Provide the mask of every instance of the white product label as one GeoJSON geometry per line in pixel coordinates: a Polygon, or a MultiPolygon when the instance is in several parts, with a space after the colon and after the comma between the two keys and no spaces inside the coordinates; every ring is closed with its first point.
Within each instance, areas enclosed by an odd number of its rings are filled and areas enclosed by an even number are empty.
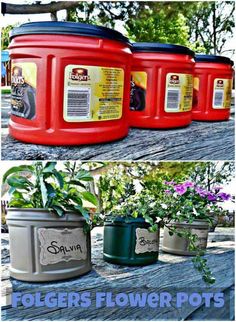
{"type": "Polygon", "coordinates": [[[191,110],[192,108],[193,90],[193,76],[190,74],[168,73],[166,76],[166,83],[165,106],[165,112],[169,112],[173,113],[180,112],[186,112],[191,110]]]}
{"type": "Polygon", "coordinates": [[[206,248],[207,244],[208,230],[206,229],[191,229],[191,233],[197,235],[198,239],[195,244],[198,247],[202,248],[206,248]]]}
{"type": "Polygon", "coordinates": [[[149,232],[149,230],[148,229],[138,228],[136,230],[136,242],[135,253],[137,254],[149,252],[158,252],[159,246],[159,237],[158,232],[149,232]]]}
{"type": "Polygon", "coordinates": [[[232,80],[230,79],[220,79],[218,78],[214,80],[214,84],[213,103],[213,109],[229,109],[231,105],[231,100],[232,84],[232,80]]]}
{"type": "Polygon", "coordinates": [[[45,228],[38,228],[38,235],[40,243],[40,264],[45,265],[53,264],[64,261],[67,262],[73,260],[85,260],[87,257],[87,239],[85,234],[82,228],[68,229],[66,228],[62,230],[57,229],[45,228]]]}
{"type": "Polygon", "coordinates": [[[67,65],[65,68],[64,83],[64,102],[63,117],[66,122],[95,122],[112,120],[116,120],[122,117],[124,86],[124,71],[122,68],[94,66],[72,65],[67,65]]]}

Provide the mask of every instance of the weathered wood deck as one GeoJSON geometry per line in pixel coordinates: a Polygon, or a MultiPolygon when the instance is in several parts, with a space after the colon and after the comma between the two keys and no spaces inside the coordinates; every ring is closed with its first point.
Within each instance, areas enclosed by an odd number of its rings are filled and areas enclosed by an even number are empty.
{"type": "Polygon", "coordinates": [[[179,129],[165,130],[131,129],[127,138],[114,142],[103,144],[76,146],[49,146],[29,144],[23,143],[15,140],[8,135],[7,129],[10,110],[10,95],[5,95],[2,99],[2,154],[2,160],[105,160],[203,160],[234,160],[234,147],[235,143],[234,136],[234,100],[232,100],[231,117],[230,121],[220,122],[194,122],[188,127],[179,129]]]}
{"type": "Polygon", "coordinates": [[[180,129],[164,130],[131,129],[127,138],[119,141],[103,144],[79,146],[59,147],[28,144],[17,141],[6,134],[2,136],[2,160],[80,160],[170,160],[234,160],[234,119],[223,122],[194,122],[188,127],[180,129]]]}
{"type": "Polygon", "coordinates": [[[91,272],[81,277],[54,283],[27,283],[9,279],[8,273],[9,257],[8,234],[3,234],[2,239],[3,283],[2,292],[9,304],[3,303],[2,320],[47,320],[208,320],[234,320],[234,288],[234,232],[233,228],[227,229],[227,234],[225,228],[217,228],[216,233],[210,233],[207,255],[208,262],[216,278],[215,286],[207,287],[202,280],[200,275],[193,267],[190,257],[176,256],[160,252],[159,260],[155,264],[143,267],[127,267],[105,263],[102,258],[102,248],[103,234],[101,228],[95,228],[92,233],[92,256],[93,268],[91,272]],[[155,292],[159,293],[165,291],[173,294],[180,291],[185,292],[211,292],[222,291],[225,295],[225,308],[207,308],[203,305],[192,307],[186,304],[181,308],[172,307],[166,308],[155,308],[146,307],[140,308],[127,306],[122,308],[117,307],[111,308],[97,308],[93,306],[86,308],[48,308],[44,307],[36,308],[12,308],[9,302],[11,291],[29,293],[39,292],[43,293],[51,291],[62,292],[72,291],[77,292],[88,291],[94,296],[95,292],[155,292]]]}

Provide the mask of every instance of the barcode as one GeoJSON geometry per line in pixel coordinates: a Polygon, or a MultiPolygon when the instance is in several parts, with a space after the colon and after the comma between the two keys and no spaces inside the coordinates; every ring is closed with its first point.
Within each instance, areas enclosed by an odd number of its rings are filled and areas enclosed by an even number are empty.
{"type": "Polygon", "coordinates": [[[172,90],[168,90],[167,94],[166,103],[166,109],[171,110],[179,110],[180,96],[180,90],[178,89],[170,89],[172,90]]]}
{"type": "Polygon", "coordinates": [[[90,88],[78,88],[74,89],[68,89],[67,92],[67,115],[68,117],[83,118],[90,118],[90,88]]]}
{"type": "Polygon", "coordinates": [[[214,96],[214,107],[223,107],[223,105],[224,91],[222,90],[216,90],[214,96]]]}

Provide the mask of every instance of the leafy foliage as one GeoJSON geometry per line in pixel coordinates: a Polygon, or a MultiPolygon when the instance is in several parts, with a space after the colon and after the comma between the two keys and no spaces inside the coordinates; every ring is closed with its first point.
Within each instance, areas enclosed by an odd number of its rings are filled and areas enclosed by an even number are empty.
{"type": "MultiPolygon", "coordinates": [[[[224,49],[228,39],[232,38],[235,25],[234,19],[235,1],[145,1],[82,1],[77,3],[77,8],[67,8],[66,21],[72,21],[90,23],[113,28],[123,32],[125,28],[133,41],[155,41],[186,45],[197,52],[221,54],[228,51],[233,53],[234,49],[230,48],[224,49]]],[[[13,27],[11,26],[2,29],[2,49],[7,48],[9,43],[9,36],[8,32],[13,27]]],[[[56,12],[52,17],[56,20],[56,12]]]]}
{"type": "Polygon", "coordinates": [[[230,182],[235,176],[235,166],[233,162],[198,162],[200,163],[196,164],[195,171],[191,172],[190,179],[193,181],[197,184],[199,184],[209,191],[215,186],[220,186],[223,184],[230,182]]]}
{"type": "Polygon", "coordinates": [[[57,162],[47,162],[45,165],[41,162],[36,162],[32,165],[21,165],[10,169],[3,175],[3,183],[7,183],[10,187],[8,191],[10,195],[9,207],[26,208],[43,208],[53,212],[62,217],[66,211],[72,211],[82,215],[86,220],[87,224],[91,225],[93,222],[88,209],[83,206],[83,201],[88,201],[97,207],[97,200],[95,196],[87,190],[87,183],[93,180],[91,173],[77,166],[76,162],[64,162],[64,170],[56,170],[57,162]],[[29,176],[25,176],[22,172],[27,172],[29,176]]]}
{"type": "MultiPolygon", "coordinates": [[[[223,54],[225,50],[224,49],[227,39],[232,38],[234,30],[235,24],[234,18],[235,6],[235,1],[199,1],[197,2],[193,2],[190,6],[190,10],[186,11],[185,15],[187,19],[189,28],[189,38],[190,42],[195,44],[196,50],[199,52],[203,52],[209,54],[223,54]]],[[[233,48],[226,50],[233,52],[233,48]]]]}
{"type": "Polygon", "coordinates": [[[101,206],[101,212],[106,215],[113,207],[121,203],[131,196],[133,196],[136,192],[135,183],[145,176],[152,168],[156,164],[152,164],[144,162],[134,163],[136,162],[125,162],[121,163],[113,163],[114,166],[107,171],[104,175],[100,176],[98,184],[100,194],[101,206]]]}
{"type": "Polygon", "coordinates": [[[220,183],[228,182],[232,180],[234,171],[234,166],[232,162],[211,162],[207,163],[197,162],[169,162],[147,163],[140,164],[139,170],[136,163],[117,165],[112,168],[104,175],[100,176],[100,194],[102,199],[103,213],[113,218],[118,216],[127,217],[143,217],[146,222],[150,224],[150,231],[156,231],[159,225],[164,225],[168,227],[170,234],[175,234],[188,240],[189,250],[195,251],[196,255],[193,259],[193,263],[195,267],[202,275],[204,281],[209,284],[213,284],[215,281],[204,257],[205,251],[198,246],[198,236],[194,234],[188,229],[181,229],[174,225],[170,229],[169,222],[186,222],[191,223],[195,220],[201,219],[208,221],[210,225],[213,218],[212,214],[222,213],[221,203],[232,198],[230,195],[223,192],[220,183]],[[137,183],[141,188],[137,190],[137,183]],[[174,177],[175,181],[170,179],[174,177]]]}
{"type": "Polygon", "coordinates": [[[2,28],[1,33],[1,49],[4,50],[8,48],[10,41],[10,34],[9,36],[10,31],[17,25],[9,25],[7,26],[2,28]]]}
{"type": "Polygon", "coordinates": [[[168,15],[164,9],[158,12],[152,11],[154,10],[149,10],[149,14],[147,14],[145,18],[138,19],[136,18],[130,19],[126,27],[129,37],[133,40],[139,42],[154,42],[169,43],[183,45],[189,45],[188,38],[188,32],[189,30],[186,22],[186,18],[180,13],[178,13],[170,19],[168,19],[168,15]]]}

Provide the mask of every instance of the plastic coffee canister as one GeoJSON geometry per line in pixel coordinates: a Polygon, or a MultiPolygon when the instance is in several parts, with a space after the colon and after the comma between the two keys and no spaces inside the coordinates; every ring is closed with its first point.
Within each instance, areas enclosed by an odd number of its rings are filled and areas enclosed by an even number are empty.
{"type": "Polygon", "coordinates": [[[185,46],[157,43],[134,43],[132,47],[133,54],[133,58],[131,70],[131,96],[129,116],[129,124],[134,127],[151,128],[170,128],[181,127],[189,125],[192,119],[191,114],[192,105],[193,85],[194,52],[185,46]]]}
{"type": "Polygon", "coordinates": [[[114,140],[127,136],[128,130],[127,111],[129,107],[130,83],[130,64],[132,55],[128,39],[118,32],[107,28],[87,24],[66,22],[34,22],[25,24],[13,29],[10,35],[11,41],[9,48],[12,65],[12,81],[10,133],[14,138],[27,142],[54,145],[70,145],[89,144],[114,140]]]}
{"type": "Polygon", "coordinates": [[[233,62],[227,57],[211,55],[199,55],[201,54],[195,56],[194,82],[194,90],[193,109],[192,111],[194,120],[205,121],[219,121],[228,120],[230,116],[231,97],[233,72],[233,62]]]}

